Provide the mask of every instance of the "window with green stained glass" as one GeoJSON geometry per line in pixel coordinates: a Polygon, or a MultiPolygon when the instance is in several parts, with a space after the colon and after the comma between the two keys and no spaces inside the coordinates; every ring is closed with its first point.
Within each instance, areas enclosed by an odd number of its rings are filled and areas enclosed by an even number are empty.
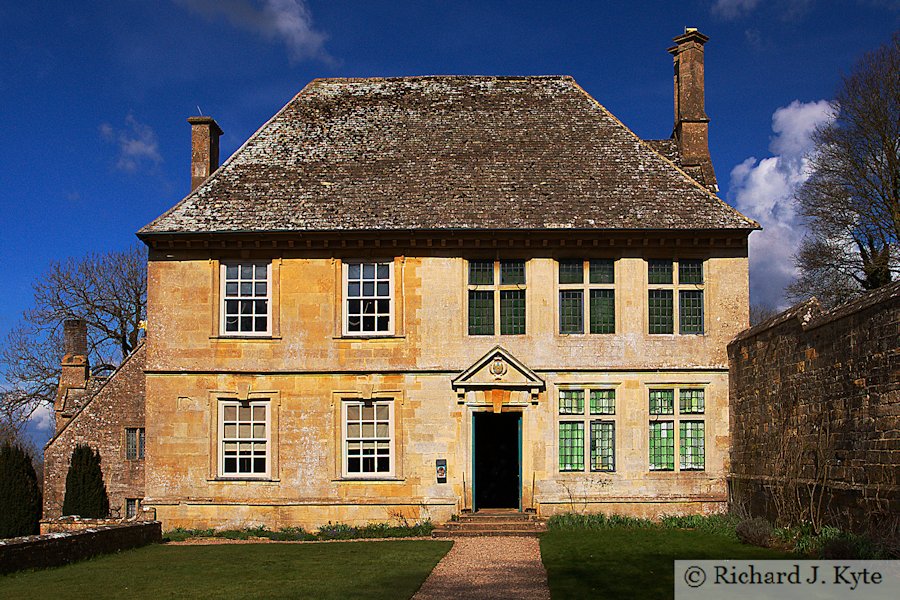
{"type": "Polygon", "coordinates": [[[705,409],[705,389],[698,387],[672,387],[672,388],[649,389],[649,411],[651,418],[649,425],[649,458],[650,470],[677,470],[690,470],[705,470],[705,423],[703,416],[705,409]],[[674,399],[676,395],[679,399],[676,412],[674,399]],[[676,432],[678,437],[676,455],[676,432]]]}
{"type": "Polygon", "coordinates": [[[680,421],[680,444],[679,453],[681,470],[703,470],[705,466],[705,425],[704,421],[680,421]]]}
{"type": "Polygon", "coordinates": [[[525,260],[506,260],[496,261],[474,260],[468,263],[468,280],[469,284],[468,297],[468,335],[496,335],[498,321],[500,335],[522,335],[526,333],[526,277],[525,260]]]}
{"type": "Polygon", "coordinates": [[[614,261],[610,259],[596,259],[594,260],[559,260],[558,265],[559,307],[559,333],[565,335],[589,333],[594,334],[615,334],[615,288],[614,261]]]}
{"type": "Polygon", "coordinates": [[[559,414],[564,415],[580,415],[584,414],[584,390],[566,389],[560,390],[559,403],[559,414]]]}
{"type": "Polygon", "coordinates": [[[651,389],[649,395],[649,411],[651,415],[670,415],[674,414],[674,390],[670,389],[651,389]]]}
{"type": "Polygon", "coordinates": [[[672,290],[665,290],[651,289],[649,293],[649,333],[654,334],[672,334],[674,329],[673,312],[673,294],[672,290]]]}
{"type": "Polygon", "coordinates": [[[675,448],[674,425],[672,421],[659,421],[650,423],[650,435],[649,456],[650,470],[674,470],[675,458],[675,448]]]}
{"type": "Polygon", "coordinates": [[[611,389],[592,389],[590,392],[590,414],[595,415],[611,415],[615,414],[615,390],[611,389]]]}
{"type": "Polygon", "coordinates": [[[559,390],[559,471],[584,471],[587,464],[591,471],[613,471],[615,467],[615,389],[587,388],[564,388],[559,390]],[[585,395],[590,398],[589,411],[585,411],[585,395]],[[585,445],[585,432],[590,433],[589,444],[585,445]],[[595,419],[596,415],[607,415],[608,418],[601,420],[595,419]]]}
{"type": "Polygon", "coordinates": [[[612,421],[599,421],[595,420],[590,422],[591,430],[591,471],[615,471],[615,423],[612,421]]]}
{"type": "Polygon", "coordinates": [[[694,259],[682,259],[677,261],[652,259],[647,261],[648,269],[648,330],[650,334],[674,334],[677,314],[678,334],[704,335],[704,261],[694,259]]]}
{"type": "Polygon", "coordinates": [[[561,472],[568,471],[584,471],[584,422],[559,422],[559,469],[561,472]]]}
{"type": "Polygon", "coordinates": [[[679,412],[682,414],[702,414],[705,410],[705,393],[704,389],[699,389],[690,388],[686,389],[680,389],[679,394],[679,412]]]}

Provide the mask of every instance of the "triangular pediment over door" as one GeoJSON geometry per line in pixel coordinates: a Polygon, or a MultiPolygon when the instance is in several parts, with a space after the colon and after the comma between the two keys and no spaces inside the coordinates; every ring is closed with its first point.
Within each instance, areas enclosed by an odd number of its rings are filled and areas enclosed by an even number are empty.
{"type": "Polygon", "coordinates": [[[546,387],[545,382],[530,369],[500,345],[493,348],[454,379],[452,385],[458,396],[459,402],[474,405],[497,405],[499,398],[503,398],[503,404],[522,405],[538,402],[539,395],[546,387]]]}

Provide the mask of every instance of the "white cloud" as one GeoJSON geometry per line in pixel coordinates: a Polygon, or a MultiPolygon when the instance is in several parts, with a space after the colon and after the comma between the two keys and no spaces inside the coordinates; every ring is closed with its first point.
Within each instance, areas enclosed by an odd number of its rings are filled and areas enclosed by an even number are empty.
{"type": "Polygon", "coordinates": [[[760,0],[716,0],[711,9],[712,14],[727,20],[739,18],[755,9],[760,0]]]}
{"type": "Polygon", "coordinates": [[[101,136],[108,142],[116,144],[118,152],[116,167],[121,170],[132,173],[137,171],[140,167],[148,165],[157,165],[163,161],[159,151],[157,135],[151,127],[136,120],[130,113],[125,120],[125,126],[119,130],[108,123],[102,123],[99,128],[101,136]]]}
{"type": "Polygon", "coordinates": [[[748,158],[732,169],[729,199],[741,212],[757,220],[764,227],[763,231],[753,233],[750,238],[750,276],[752,303],[785,308],[784,288],[796,278],[793,256],[804,234],[804,229],[796,213],[794,193],[807,178],[807,155],[813,147],[811,137],[816,128],[832,119],[834,115],[831,105],[825,100],[806,103],[796,101],[775,111],[772,118],[772,129],[775,134],[770,143],[769,150],[774,155],[760,160],[754,157],[748,158]]]}
{"type": "Polygon", "coordinates": [[[254,2],[250,0],[175,0],[176,2],[209,19],[221,16],[238,28],[253,32],[271,40],[280,40],[287,48],[289,57],[293,62],[309,58],[316,58],[329,62],[333,60],[323,48],[328,35],[313,29],[311,13],[304,0],[265,0],[254,2]]]}
{"type": "Polygon", "coordinates": [[[41,404],[35,409],[30,418],[30,423],[37,431],[51,431],[55,426],[55,416],[52,407],[48,407],[47,405],[41,404]]]}

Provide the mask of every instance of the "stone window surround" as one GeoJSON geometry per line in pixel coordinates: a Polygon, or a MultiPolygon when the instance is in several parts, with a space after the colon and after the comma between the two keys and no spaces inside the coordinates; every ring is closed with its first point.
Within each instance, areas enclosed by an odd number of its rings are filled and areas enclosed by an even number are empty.
{"type": "Polygon", "coordinates": [[[707,336],[706,294],[705,293],[707,277],[708,259],[701,257],[683,256],[676,258],[661,256],[644,256],[644,279],[646,283],[645,299],[648,303],[644,311],[644,317],[645,321],[644,330],[650,336],[680,335],[697,336],[707,336]],[[672,333],[650,333],[649,308],[649,292],[655,290],[670,290],[672,294],[672,318],[673,328],[672,333]],[[681,333],[681,311],[679,293],[683,291],[701,291],[702,314],[702,332],[694,333],[681,333]],[[651,261],[671,261],[672,267],[672,283],[649,283],[649,270],[651,261]],[[688,261],[698,261],[701,263],[702,283],[679,283],[680,273],[679,264],[681,260],[688,261]]]}
{"type": "Polygon", "coordinates": [[[333,464],[333,482],[343,484],[367,484],[392,483],[405,481],[403,462],[403,408],[405,404],[405,394],[403,390],[394,388],[380,389],[370,384],[360,388],[342,391],[331,391],[331,414],[334,425],[333,464]],[[390,474],[345,474],[345,466],[344,405],[348,402],[366,402],[392,401],[391,410],[391,453],[392,461],[390,474]]]}
{"type": "Polygon", "coordinates": [[[709,428],[710,422],[708,418],[710,382],[676,382],[667,381],[663,382],[646,382],[641,384],[642,404],[644,413],[646,417],[647,429],[644,436],[644,440],[647,445],[644,449],[644,456],[649,474],[667,477],[672,473],[705,473],[709,447],[708,440],[715,439],[709,428]],[[704,421],[704,469],[682,469],[680,465],[680,425],[681,421],[704,421]],[[665,421],[673,423],[674,447],[673,469],[650,469],[649,459],[650,451],[650,423],[665,421]],[[672,390],[674,395],[673,414],[650,414],[649,408],[650,402],[650,394],[651,390],[672,390]],[[704,400],[704,410],[700,413],[691,412],[685,413],[680,412],[680,393],[682,389],[703,390],[704,400]]]}
{"type": "Polygon", "coordinates": [[[247,250],[243,250],[238,253],[230,253],[226,256],[209,260],[210,272],[210,289],[214,291],[211,303],[211,320],[210,339],[237,339],[262,342],[281,339],[280,320],[280,282],[282,259],[268,254],[252,253],[247,250]],[[224,332],[224,265],[245,262],[265,262],[269,261],[268,283],[269,315],[269,332],[264,334],[248,334],[232,332],[224,332]]]}
{"type": "Polygon", "coordinates": [[[217,449],[218,453],[218,475],[222,478],[240,477],[269,479],[271,462],[269,456],[271,449],[271,411],[268,400],[264,398],[250,400],[220,399],[218,415],[219,416],[217,449]],[[235,460],[235,472],[226,472],[226,455],[225,444],[254,444],[254,450],[250,456],[251,466],[251,472],[240,472],[241,453],[236,449],[235,460]],[[226,420],[225,415],[230,407],[239,413],[235,414],[234,423],[238,430],[233,436],[226,437],[224,428],[226,420]],[[255,448],[259,441],[263,439],[265,468],[262,472],[257,472],[255,462],[258,455],[255,448]],[[251,432],[249,436],[240,436],[239,430],[243,421],[251,427],[251,432]],[[252,429],[258,424],[262,424],[265,429],[265,435],[258,437],[254,435],[252,429]],[[240,421],[239,411],[246,408],[252,412],[248,420],[240,421]],[[261,422],[256,419],[257,408],[265,409],[264,417],[261,422]]]}
{"type": "Polygon", "coordinates": [[[618,428],[621,411],[619,393],[622,382],[590,382],[586,383],[566,383],[556,384],[553,405],[556,448],[555,448],[556,472],[561,474],[596,473],[615,473],[617,461],[620,435],[618,428]],[[561,471],[558,466],[560,422],[579,422],[584,424],[584,470],[569,470],[561,471]],[[613,469],[593,469],[591,459],[591,424],[595,421],[609,422],[613,424],[613,469]],[[611,390],[615,392],[616,400],[614,413],[590,414],[590,390],[611,390]],[[560,414],[559,404],[560,392],[582,390],[584,393],[582,414],[560,414]]]}
{"type": "Polygon", "coordinates": [[[476,255],[464,258],[463,262],[463,274],[465,309],[465,318],[462,324],[464,336],[469,337],[523,336],[533,329],[529,325],[530,312],[527,308],[529,301],[528,281],[532,279],[530,256],[480,256],[476,255]],[[473,334],[469,332],[470,311],[469,304],[471,291],[493,292],[493,334],[473,334]],[[502,291],[523,291],[525,295],[525,327],[523,333],[501,333],[502,322],[501,311],[501,295],[502,291]],[[470,284],[470,264],[474,262],[491,262],[493,266],[493,284],[470,284]],[[520,284],[509,284],[501,282],[501,265],[505,262],[524,262],[524,274],[525,282],[520,284]]]}
{"type": "Polygon", "coordinates": [[[395,402],[393,398],[382,398],[365,399],[359,398],[341,398],[341,406],[340,430],[341,439],[341,475],[343,479],[395,479],[397,457],[396,453],[395,402]],[[353,405],[364,407],[373,405],[377,411],[377,406],[388,406],[388,416],[389,440],[388,446],[389,468],[386,472],[370,471],[350,472],[349,467],[349,442],[347,429],[349,408],[353,405]]]}
{"type": "MultiPolygon", "coordinates": [[[[222,261],[220,265],[220,272],[219,303],[220,309],[219,332],[222,337],[271,337],[272,329],[272,264],[270,260],[257,260],[246,259],[222,261]],[[265,298],[266,306],[266,330],[256,331],[253,324],[254,329],[249,331],[226,331],[226,300],[230,297],[226,296],[226,285],[229,281],[226,277],[226,271],[229,266],[237,266],[241,268],[250,264],[255,272],[256,266],[264,264],[266,269],[266,294],[265,298]]],[[[255,296],[255,290],[249,302],[255,302],[262,297],[255,296]]],[[[231,296],[232,299],[240,296],[231,296]]]]}
{"type": "Polygon", "coordinates": [[[209,445],[208,482],[256,482],[263,483],[280,481],[279,460],[279,418],[281,399],[279,391],[250,391],[250,384],[238,385],[238,390],[213,390],[208,393],[209,431],[209,445]],[[242,401],[247,402],[268,401],[268,433],[267,476],[233,475],[222,475],[221,466],[220,439],[221,417],[220,412],[222,401],[242,401]]]}
{"type": "Polygon", "coordinates": [[[378,258],[368,257],[357,259],[344,259],[340,261],[340,278],[339,313],[341,337],[358,337],[362,338],[383,337],[395,337],[396,332],[398,295],[395,263],[395,258],[378,258]],[[388,264],[389,272],[389,298],[389,326],[387,330],[381,331],[349,331],[348,322],[349,317],[347,303],[349,299],[348,288],[348,277],[349,265],[354,264],[384,264],[388,264]]]}
{"type": "Polygon", "coordinates": [[[559,257],[555,259],[555,287],[554,296],[556,305],[554,313],[556,317],[555,330],[556,334],[564,337],[598,335],[615,335],[619,330],[619,303],[615,301],[617,283],[619,279],[619,258],[610,256],[600,256],[591,258],[571,257],[559,257]],[[614,332],[610,334],[601,333],[595,334],[590,333],[590,290],[612,290],[614,306],[614,332]],[[582,331],[578,333],[561,333],[560,328],[561,292],[570,290],[582,291],[582,331]],[[590,261],[612,260],[613,266],[613,283],[590,283],[590,261]],[[583,261],[583,276],[582,283],[570,284],[560,282],[560,263],[574,261],[583,261]]]}

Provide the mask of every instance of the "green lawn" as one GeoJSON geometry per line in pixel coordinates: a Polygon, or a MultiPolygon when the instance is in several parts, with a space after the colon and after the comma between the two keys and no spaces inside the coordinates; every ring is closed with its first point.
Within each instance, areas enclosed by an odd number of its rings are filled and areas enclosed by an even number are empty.
{"type": "Polygon", "coordinates": [[[639,598],[644,599],[672,598],[674,594],[673,568],[675,559],[772,558],[788,558],[786,554],[772,550],[746,545],[721,534],[682,529],[614,527],[600,530],[552,530],[542,536],[540,544],[544,564],[547,570],[553,600],[572,598],[602,598],[606,600],[639,598]]]}
{"type": "Polygon", "coordinates": [[[155,545],[53,569],[0,576],[0,598],[88,598],[95,600],[106,598],[225,598],[408,599],[414,594],[437,563],[450,548],[450,541],[400,541],[303,544],[246,544],[203,546],[177,546],[155,545]]]}

